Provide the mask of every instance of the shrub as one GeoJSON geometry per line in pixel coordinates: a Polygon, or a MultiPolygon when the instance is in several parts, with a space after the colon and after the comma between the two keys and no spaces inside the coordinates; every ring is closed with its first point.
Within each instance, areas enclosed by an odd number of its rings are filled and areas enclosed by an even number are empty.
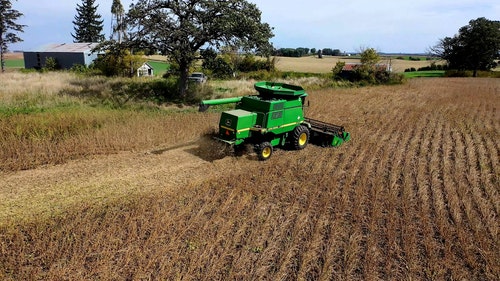
{"type": "Polygon", "coordinates": [[[345,65],[345,62],[338,61],[335,66],[332,70],[333,76],[334,79],[341,78],[340,75],[345,65]]]}
{"type": "Polygon", "coordinates": [[[229,60],[225,60],[224,58],[218,56],[215,50],[210,48],[201,51],[200,53],[203,58],[203,62],[202,67],[205,73],[207,73],[214,77],[219,78],[228,78],[233,76],[234,71],[231,66],[229,60]]]}
{"type": "Polygon", "coordinates": [[[95,67],[102,72],[105,76],[133,76],[136,70],[146,61],[142,53],[132,54],[127,50],[116,50],[118,51],[108,52],[102,56],[98,57],[95,62],[95,67]]]}
{"type": "Polygon", "coordinates": [[[249,72],[254,71],[265,70],[270,71],[274,69],[274,59],[262,60],[257,60],[254,56],[250,54],[246,54],[243,59],[237,66],[237,70],[243,72],[249,72]]]}
{"type": "Polygon", "coordinates": [[[78,74],[96,74],[96,70],[94,69],[92,65],[89,67],[85,66],[87,65],[76,64],[72,66],[70,70],[71,71],[78,74]]]}
{"type": "Polygon", "coordinates": [[[473,75],[472,71],[456,70],[450,70],[446,71],[444,76],[447,77],[472,77],[473,75]]]}
{"type": "MultiPolygon", "coordinates": [[[[445,73],[445,77],[473,77],[473,71],[469,70],[447,70],[445,73]]],[[[500,72],[496,71],[477,71],[476,77],[483,77],[496,78],[500,78],[500,72]]]]}
{"type": "Polygon", "coordinates": [[[418,68],[418,71],[425,71],[442,70],[446,70],[447,68],[447,66],[445,65],[435,64],[437,63],[433,61],[430,66],[429,66],[418,68]]]}
{"type": "Polygon", "coordinates": [[[197,85],[194,83],[188,85],[188,90],[185,97],[180,96],[179,86],[177,77],[149,79],[136,79],[120,78],[110,79],[101,76],[74,80],[72,83],[75,89],[66,89],[60,93],[69,95],[86,98],[100,105],[104,104],[112,108],[120,108],[125,107],[132,102],[152,102],[156,104],[173,103],[195,103],[214,92],[208,85],[197,85]]]}
{"type": "Polygon", "coordinates": [[[192,82],[193,83],[190,83],[186,92],[186,96],[183,101],[189,104],[197,104],[202,101],[202,100],[211,98],[214,94],[214,89],[205,83],[204,84],[192,82]]]}
{"type": "Polygon", "coordinates": [[[56,58],[51,57],[47,57],[46,59],[44,68],[49,71],[59,70],[60,68],[60,66],[56,58]]]}

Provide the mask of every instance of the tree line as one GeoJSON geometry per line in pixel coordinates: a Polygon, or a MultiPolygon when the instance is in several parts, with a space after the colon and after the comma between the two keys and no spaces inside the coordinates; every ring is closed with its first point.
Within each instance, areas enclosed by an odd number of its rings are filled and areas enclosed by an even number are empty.
{"type": "Polygon", "coordinates": [[[343,52],[339,49],[323,48],[324,49],[308,48],[298,47],[300,48],[282,48],[276,49],[273,51],[273,55],[275,56],[292,57],[300,57],[312,55],[317,55],[322,56],[320,55],[333,56],[340,56],[345,55],[345,52],[343,52]]]}
{"type": "MultiPolygon", "coordinates": [[[[126,12],[119,0],[114,0],[111,11],[114,20],[113,35],[107,40],[103,34],[103,21],[97,10],[96,0],[81,0],[81,4],[77,4],[73,23],[75,31],[71,34],[75,42],[100,42],[100,49],[108,58],[104,63],[117,63],[125,67],[128,63],[126,57],[135,54],[159,54],[167,56],[177,67],[179,80],[179,91],[183,94],[187,88],[187,78],[190,67],[200,58],[200,51],[208,46],[220,54],[226,49],[237,50],[238,53],[253,54],[267,57],[270,63],[270,56],[283,56],[298,57],[315,54],[320,57],[324,55],[343,55],[339,49],[293,48],[274,48],[269,40],[274,36],[272,27],[261,20],[261,12],[255,4],[242,0],[228,0],[224,1],[204,0],[171,1],[163,0],[135,0],[126,12]]],[[[449,69],[472,70],[475,74],[481,70],[490,70],[498,65],[500,50],[500,21],[478,18],[459,29],[458,34],[440,39],[438,44],[430,48],[431,53],[446,61],[449,69]]],[[[2,71],[4,70],[4,54],[8,49],[8,45],[22,41],[20,35],[26,26],[16,23],[23,14],[12,8],[12,0],[0,0],[0,52],[2,71]]],[[[247,61],[252,61],[250,56],[247,61]]]]}

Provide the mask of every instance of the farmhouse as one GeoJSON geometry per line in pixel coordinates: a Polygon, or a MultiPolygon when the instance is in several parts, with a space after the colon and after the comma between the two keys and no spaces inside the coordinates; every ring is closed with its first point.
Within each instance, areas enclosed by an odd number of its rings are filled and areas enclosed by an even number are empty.
{"type": "Polygon", "coordinates": [[[62,69],[69,69],[75,65],[82,65],[89,66],[97,57],[99,54],[91,50],[97,46],[97,43],[74,43],[68,44],[62,43],[64,44],[51,44],[43,46],[31,51],[24,52],[25,68],[34,68],[38,69],[44,67],[46,62],[47,58],[54,58],[58,64],[62,69]]]}

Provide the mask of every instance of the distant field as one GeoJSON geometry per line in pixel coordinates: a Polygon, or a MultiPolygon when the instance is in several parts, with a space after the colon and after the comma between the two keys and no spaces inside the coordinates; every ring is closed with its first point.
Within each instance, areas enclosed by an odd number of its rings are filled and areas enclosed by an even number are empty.
{"type": "MultiPolygon", "coordinates": [[[[327,73],[331,72],[336,63],[340,61],[348,63],[358,63],[360,58],[352,57],[340,57],[324,56],[321,60],[315,56],[308,56],[306,57],[295,58],[287,57],[276,57],[276,66],[279,71],[287,71],[311,73],[327,73]]],[[[409,60],[409,56],[403,56],[403,59],[397,59],[395,55],[390,57],[383,57],[381,63],[391,64],[394,72],[403,73],[405,69],[412,68],[418,69],[418,68],[430,66],[433,61],[427,61],[425,57],[421,57],[420,61],[409,60]]],[[[147,56],[148,61],[153,67],[155,70],[155,75],[160,76],[170,68],[166,57],[164,56],[155,55],[155,56],[147,56]]],[[[23,54],[21,53],[8,53],[6,56],[6,68],[24,68],[23,54]]],[[[419,72],[421,73],[407,74],[404,75],[408,77],[436,77],[443,76],[436,72],[419,72]]],[[[444,61],[434,61],[438,64],[444,64],[444,61]]],[[[496,71],[500,71],[500,67],[493,70],[496,71]]]]}
{"type": "Polygon", "coordinates": [[[7,53],[4,55],[5,61],[5,67],[8,68],[24,68],[24,62],[23,53],[7,53]]]}
{"type": "MultiPolygon", "coordinates": [[[[321,60],[315,56],[308,56],[306,57],[295,58],[289,57],[276,57],[276,66],[278,70],[287,71],[317,73],[329,73],[335,65],[339,61],[356,63],[360,61],[359,58],[353,57],[340,57],[324,56],[321,60]]],[[[431,61],[422,60],[420,61],[410,61],[408,56],[403,59],[395,59],[395,57],[391,57],[383,58],[381,62],[391,64],[395,72],[404,72],[405,69],[413,67],[417,69],[421,67],[430,66],[431,61]]],[[[159,62],[167,60],[165,56],[156,55],[148,57],[149,60],[159,62]]]]}
{"type": "MultiPolygon", "coordinates": [[[[306,72],[321,73],[326,73],[331,72],[332,68],[340,61],[348,63],[350,62],[355,63],[359,62],[359,59],[348,57],[339,57],[325,56],[321,59],[314,56],[309,56],[307,57],[296,58],[286,57],[278,57],[276,66],[279,70],[286,71],[306,72]]],[[[392,58],[382,58],[381,63],[391,64],[394,72],[404,72],[405,69],[413,67],[417,69],[422,67],[429,66],[432,62],[423,60],[419,61],[414,61],[397,59],[390,57],[392,58]]]]}

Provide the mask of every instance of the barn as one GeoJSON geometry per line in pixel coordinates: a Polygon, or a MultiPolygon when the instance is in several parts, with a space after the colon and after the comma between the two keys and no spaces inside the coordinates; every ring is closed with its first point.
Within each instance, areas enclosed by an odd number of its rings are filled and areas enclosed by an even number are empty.
{"type": "Polygon", "coordinates": [[[63,69],[69,69],[75,65],[83,65],[88,66],[98,57],[98,53],[91,51],[96,47],[98,43],[72,43],[68,44],[65,43],[61,44],[51,44],[40,47],[34,50],[24,52],[25,68],[32,68],[39,69],[45,66],[46,58],[54,58],[58,64],[63,69]]]}

